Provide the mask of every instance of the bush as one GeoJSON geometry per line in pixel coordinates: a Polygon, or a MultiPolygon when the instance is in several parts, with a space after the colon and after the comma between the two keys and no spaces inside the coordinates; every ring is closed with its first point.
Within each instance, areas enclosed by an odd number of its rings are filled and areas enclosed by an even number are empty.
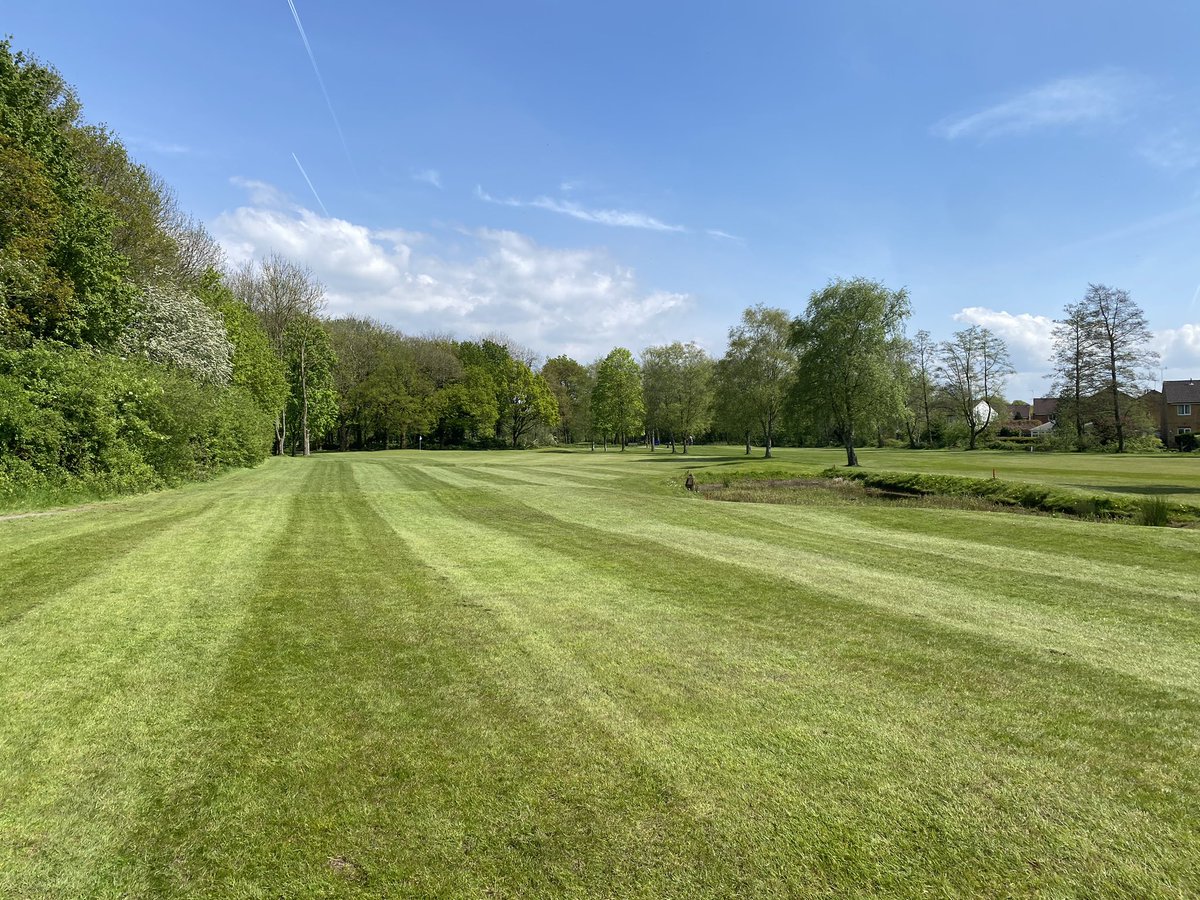
{"type": "Polygon", "coordinates": [[[1129,452],[1145,453],[1152,452],[1159,452],[1164,451],[1165,447],[1161,440],[1155,435],[1137,435],[1128,439],[1125,444],[1125,449],[1129,452]]]}
{"type": "Polygon", "coordinates": [[[0,352],[0,493],[10,496],[54,490],[105,495],[151,489],[189,479],[207,477],[226,467],[253,465],[269,454],[273,423],[245,389],[200,383],[179,371],[143,360],[129,360],[84,349],[41,343],[25,350],[0,352]]]}
{"type": "Polygon", "coordinates": [[[1176,444],[1179,450],[1185,452],[1194,452],[1200,444],[1200,440],[1195,433],[1176,435],[1176,444]]]}
{"type": "Polygon", "coordinates": [[[1134,521],[1139,525],[1157,527],[1162,527],[1169,524],[1170,510],[1168,502],[1160,497],[1146,497],[1139,502],[1134,521]]]}

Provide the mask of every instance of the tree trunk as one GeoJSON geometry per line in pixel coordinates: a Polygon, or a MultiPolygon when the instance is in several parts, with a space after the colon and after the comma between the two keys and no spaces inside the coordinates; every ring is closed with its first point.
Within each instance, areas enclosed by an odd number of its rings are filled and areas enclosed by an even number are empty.
{"type": "Polygon", "coordinates": [[[306,345],[302,343],[301,348],[300,368],[302,397],[301,422],[303,437],[303,457],[311,456],[310,444],[310,432],[308,420],[308,400],[306,354],[306,345]]]}
{"type": "Polygon", "coordinates": [[[752,449],[751,444],[750,431],[747,429],[745,433],[745,455],[747,456],[751,455],[752,449]]]}
{"type": "Polygon", "coordinates": [[[1117,452],[1120,453],[1124,452],[1124,431],[1120,408],[1120,395],[1118,383],[1115,356],[1111,357],[1112,396],[1113,398],[1114,421],[1118,442],[1117,452]]]}
{"type": "Polygon", "coordinates": [[[844,439],[844,445],[847,457],[847,467],[858,467],[859,464],[854,443],[853,433],[851,430],[844,439]]]}
{"type": "Polygon", "coordinates": [[[772,458],[772,435],[768,429],[765,436],[764,449],[764,458],[772,458]]]}

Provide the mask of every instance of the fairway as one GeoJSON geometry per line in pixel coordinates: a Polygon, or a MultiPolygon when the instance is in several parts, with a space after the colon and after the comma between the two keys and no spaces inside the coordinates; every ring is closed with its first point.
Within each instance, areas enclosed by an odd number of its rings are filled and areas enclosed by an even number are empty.
{"type": "MultiPolygon", "coordinates": [[[[764,897],[885,895],[1178,897],[1200,893],[1200,616],[1197,583],[1200,531],[1112,525],[1029,515],[843,503],[780,505],[710,502],[682,491],[685,468],[762,466],[718,454],[625,452],[397,452],[282,459],[179,490],[0,523],[0,897],[764,897]]],[[[1196,474],[1171,458],[1152,478],[1195,503],[1196,474]]],[[[783,451],[783,463],[833,465],[809,451],[783,451]]],[[[1121,473],[1106,468],[1087,480],[1122,490],[1121,473]]]]}

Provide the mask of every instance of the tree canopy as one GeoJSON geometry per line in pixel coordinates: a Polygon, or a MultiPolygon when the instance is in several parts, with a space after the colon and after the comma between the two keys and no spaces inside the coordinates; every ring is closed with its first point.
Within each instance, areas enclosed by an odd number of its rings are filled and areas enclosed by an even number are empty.
{"type": "Polygon", "coordinates": [[[861,431],[895,420],[905,408],[904,381],[898,377],[897,360],[903,359],[905,348],[903,326],[911,310],[905,289],[891,291],[880,283],[857,277],[850,280],[837,280],[811,295],[805,313],[792,322],[791,341],[799,356],[792,399],[811,423],[828,429],[846,450],[847,466],[858,466],[855,443],[861,431]]]}

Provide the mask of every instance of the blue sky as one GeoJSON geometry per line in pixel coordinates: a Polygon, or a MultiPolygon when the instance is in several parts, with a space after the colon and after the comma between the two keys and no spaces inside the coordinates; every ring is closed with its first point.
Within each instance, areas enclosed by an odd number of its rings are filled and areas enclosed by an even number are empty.
{"type": "Polygon", "coordinates": [[[1019,372],[1008,388],[1014,398],[1042,393],[1051,319],[1095,281],[1127,289],[1148,313],[1169,379],[1200,374],[1200,9],[1193,3],[802,3],[325,2],[289,0],[193,4],[114,2],[7,3],[1,21],[17,45],[56,65],[81,92],[87,116],[116,128],[138,157],[176,186],[182,206],[207,222],[234,260],[275,249],[307,262],[329,288],[330,313],[372,315],[415,333],[443,330],[462,337],[500,331],[548,356],[564,351],[586,361],[612,348],[693,339],[717,354],[742,308],[757,301],[801,312],[809,294],[832,277],[863,275],[910,288],[917,327],[941,337],[976,321],[1006,336],[1019,372]]]}

